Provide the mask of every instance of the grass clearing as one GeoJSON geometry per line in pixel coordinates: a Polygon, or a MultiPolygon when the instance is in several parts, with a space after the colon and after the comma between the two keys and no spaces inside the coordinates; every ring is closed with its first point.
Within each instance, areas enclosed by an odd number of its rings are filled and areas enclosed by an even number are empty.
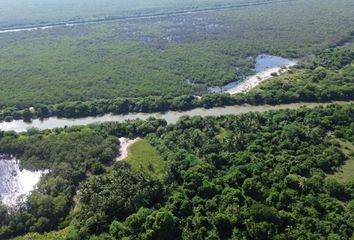
{"type": "Polygon", "coordinates": [[[351,142],[338,139],[337,139],[339,142],[341,146],[343,152],[348,158],[348,159],[341,168],[339,168],[337,172],[334,174],[329,176],[334,178],[338,181],[342,183],[344,183],[354,179],[354,146],[351,142]]]}
{"type": "Polygon", "coordinates": [[[133,171],[143,171],[148,173],[158,178],[161,178],[163,174],[165,168],[165,164],[162,158],[155,148],[145,139],[141,139],[129,147],[128,152],[128,157],[124,160],[131,164],[133,171]]]}

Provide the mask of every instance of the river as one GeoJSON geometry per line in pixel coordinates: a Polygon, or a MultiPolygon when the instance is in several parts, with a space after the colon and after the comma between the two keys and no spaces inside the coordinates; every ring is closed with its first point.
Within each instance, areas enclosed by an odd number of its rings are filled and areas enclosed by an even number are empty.
{"type": "MultiPolygon", "coordinates": [[[[72,126],[93,124],[113,121],[114,122],[123,122],[129,120],[140,119],[145,120],[151,117],[167,120],[167,123],[176,123],[180,117],[187,115],[188,116],[200,116],[204,117],[209,116],[219,116],[232,114],[233,115],[237,115],[250,112],[262,112],[271,110],[288,109],[297,109],[303,106],[311,108],[318,106],[325,106],[331,103],[293,103],[295,104],[269,105],[254,106],[252,105],[241,105],[221,107],[217,107],[208,109],[202,108],[198,108],[187,111],[170,111],[163,113],[133,113],[122,115],[105,114],[101,116],[71,119],[53,117],[42,120],[36,119],[29,123],[25,122],[22,120],[17,120],[10,122],[4,122],[0,123],[0,130],[21,132],[25,131],[29,128],[34,128],[42,130],[45,129],[61,128],[67,126],[72,126]]],[[[340,104],[344,104],[349,102],[334,102],[340,104]]]]}

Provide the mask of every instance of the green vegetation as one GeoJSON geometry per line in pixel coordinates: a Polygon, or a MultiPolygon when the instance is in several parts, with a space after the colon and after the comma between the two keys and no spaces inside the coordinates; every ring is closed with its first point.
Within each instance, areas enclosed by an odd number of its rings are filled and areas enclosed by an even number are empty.
{"type": "MultiPolygon", "coordinates": [[[[73,211],[75,204],[74,198],[81,183],[85,182],[89,176],[102,174],[107,171],[106,165],[110,165],[117,154],[119,148],[118,139],[113,134],[125,134],[125,136],[144,135],[156,130],[160,126],[165,126],[164,122],[160,120],[151,120],[144,122],[140,121],[130,122],[117,126],[113,129],[109,129],[110,124],[106,124],[107,129],[101,131],[93,127],[77,127],[39,132],[33,128],[24,134],[17,134],[13,132],[0,132],[0,152],[4,154],[13,155],[21,159],[21,167],[28,169],[46,169],[51,170],[40,182],[37,190],[30,195],[27,201],[23,203],[19,202],[18,205],[24,207],[16,210],[12,208],[8,210],[0,203],[0,239],[7,239],[13,235],[18,235],[29,232],[44,232],[55,229],[61,229],[67,226],[77,211],[73,211]]],[[[137,178],[145,180],[145,176],[138,175],[137,178]]],[[[81,203],[78,209],[82,208],[81,203]]],[[[85,202],[82,198],[81,202],[85,202]]]]}
{"type": "Polygon", "coordinates": [[[21,156],[21,162],[22,166],[28,169],[50,169],[50,173],[43,177],[40,185],[37,191],[31,194],[21,211],[15,211],[10,215],[4,214],[7,212],[1,212],[0,235],[3,238],[16,233],[16,235],[28,232],[44,232],[52,229],[60,224],[65,224],[66,221],[70,221],[69,213],[72,206],[72,201],[79,183],[85,179],[87,175],[101,173],[104,171],[103,164],[109,163],[115,155],[117,148],[117,139],[113,137],[106,137],[90,129],[78,130],[73,128],[67,131],[38,132],[34,130],[29,131],[27,135],[19,136],[12,132],[0,133],[0,152],[10,154],[21,156]]]}
{"type": "Polygon", "coordinates": [[[33,111],[25,110],[18,111],[16,108],[6,108],[0,114],[0,120],[9,121],[22,118],[28,121],[34,117],[44,118],[50,116],[69,117],[73,118],[77,117],[92,116],[107,113],[111,113],[120,114],[130,112],[161,112],[169,110],[185,110],[200,107],[204,107],[208,108],[212,107],[246,103],[255,105],[266,104],[274,104],[300,102],[325,102],[337,100],[347,101],[354,100],[354,50],[350,48],[335,48],[317,52],[317,57],[312,60],[304,62],[285,74],[263,83],[257,88],[246,94],[238,94],[232,96],[228,94],[209,94],[203,95],[200,99],[194,96],[189,96],[185,95],[176,97],[162,96],[152,96],[141,98],[130,98],[126,99],[120,98],[103,100],[67,102],[48,106],[40,104],[33,111]]]}
{"type": "Polygon", "coordinates": [[[183,95],[204,94],[207,86],[224,84],[239,78],[244,74],[250,73],[256,57],[259,53],[277,54],[286,57],[307,56],[321,49],[341,43],[353,33],[354,10],[350,0],[329,1],[301,0],[289,2],[274,2],[269,4],[189,14],[163,16],[154,18],[124,20],[67,27],[61,27],[43,30],[0,34],[0,109],[11,107],[22,109],[42,104],[51,105],[59,103],[77,101],[155,96],[172,97],[183,95]],[[194,85],[187,84],[187,80],[194,81],[194,85]]]}
{"type": "Polygon", "coordinates": [[[320,52],[313,62],[304,64],[286,74],[276,77],[272,80],[261,84],[258,88],[246,95],[247,102],[252,102],[257,104],[264,103],[273,104],[305,101],[303,102],[314,101],[347,100],[353,100],[354,94],[354,49],[341,49],[335,48],[325,50],[320,52]]]}
{"type": "Polygon", "coordinates": [[[348,160],[344,163],[345,164],[338,169],[337,169],[335,174],[334,175],[330,175],[329,177],[333,177],[340,182],[344,182],[342,183],[348,182],[354,179],[354,146],[351,142],[347,141],[343,141],[339,140],[339,143],[342,149],[343,153],[347,155],[348,160]]]}
{"type": "Polygon", "coordinates": [[[150,144],[148,140],[143,139],[139,139],[138,141],[129,147],[128,152],[128,157],[124,160],[131,165],[133,171],[140,172],[144,172],[148,173],[157,178],[161,178],[164,172],[165,168],[165,164],[162,158],[155,148],[150,144]]]}
{"type": "Polygon", "coordinates": [[[49,233],[44,234],[32,233],[26,235],[21,237],[18,237],[11,240],[65,240],[68,232],[68,229],[64,229],[60,231],[53,231],[49,233]]]}
{"type": "MultiPolygon", "coordinates": [[[[254,240],[293,240],[297,239],[348,240],[354,237],[354,104],[333,105],[311,109],[283,110],[216,117],[183,117],[175,124],[169,125],[163,120],[154,119],[117,122],[39,131],[35,128],[22,133],[0,131],[0,154],[17,157],[22,168],[33,170],[49,170],[27,198],[20,198],[16,206],[6,206],[0,202],[0,239],[31,240],[53,239],[78,240],[227,240],[235,239],[254,240]],[[120,137],[141,139],[129,148],[129,155],[124,161],[112,162],[117,157],[120,137]]],[[[294,1],[272,0],[206,0],[194,1],[150,0],[104,0],[100,1],[64,0],[59,4],[46,0],[3,0],[0,4],[0,29],[25,25],[38,26],[52,23],[58,25],[53,28],[0,34],[0,122],[21,119],[28,121],[34,118],[95,116],[106,113],[151,112],[242,104],[275,104],[297,102],[325,102],[339,100],[347,101],[354,100],[354,43],[347,42],[354,37],[354,6],[351,0],[298,0],[294,1]],[[207,87],[228,83],[251,73],[256,56],[262,53],[302,59],[298,65],[285,74],[273,78],[245,94],[207,94],[207,87]],[[71,26],[61,25],[69,22],[88,23],[71,26]]]]}
{"type": "Polygon", "coordinates": [[[0,205],[0,238],[7,238],[30,231],[39,233],[51,230],[66,230],[48,234],[58,234],[70,240],[79,239],[157,239],[298,239],[305,236],[306,239],[350,239],[353,234],[354,178],[342,183],[333,178],[327,178],[328,174],[338,170],[349,158],[347,151],[339,142],[353,143],[354,104],[346,104],[312,109],[286,110],[218,117],[184,117],[174,125],[167,125],[164,120],[133,121],[122,123],[112,122],[98,125],[41,131],[31,130],[25,133],[0,132],[0,152],[14,155],[21,160],[22,165],[38,169],[46,168],[52,170],[40,183],[38,187],[16,212],[0,205]],[[111,169],[104,167],[116,156],[117,137],[145,138],[131,150],[131,160],[116,162],[111,169]],[[159,178],[134,169],[137,163],[133,159],[143,158],[140,162],[147,163],[151,153],[160,163],[162,157],[166,167],[159,178]],[[74,195],[80,196],[80,206],[73,211],[75,204],[74,195]]]}
{"type": "MultiPolygon", "coordinates": [[[[0,17],[1,21],[0,26],[2,28],[25,25],[23,26],[42,24],[52,24],[66,22],[82,22],[89,21],[93,19],[106,20],[117,18],[124,18],[144,15],[154,15],[184,11],[190,11],[202,9],[211,9],[227,7],[236,7],[245,3],[243,0],[220,0],[216,3],[211,0],[199,0],[197,3],[192,0],[182,0],[177,3],[172,0],[149,0],[149,2],[142,0],[102,0],[98,1],[74,0],[64,0],[59,2],[42,0],[19,0],[15,2],[10,0],[3,0],[0,4],[0,17]]],[[[266,3],[273,2],[268,0],[258,1],[250,0],[248,4],[257,3],[266,3]]]]}

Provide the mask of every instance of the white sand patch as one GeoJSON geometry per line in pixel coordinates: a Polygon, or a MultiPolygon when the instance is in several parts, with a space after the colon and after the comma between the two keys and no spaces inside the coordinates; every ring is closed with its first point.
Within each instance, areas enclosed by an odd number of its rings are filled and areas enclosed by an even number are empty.
{"type": "MultiPolygon", "coordinates": [[[[0,126],[0,130],[3,131],[12,131],[21,132],[22,129],[18,129],[18,123],[21,121],[15,120],[14,121],[8,122],[1,122],[0,126]]],[[[25,128],[24,130],[26,130],[25,128]]]]}
{"type": "Polygon", "coordinates": [[[115,161],[119,161],[123,160],[128,157],[128,148],[133,144],[139,140],[140,138],[131,139],[122,137],[123,138],[119,138],[120,144],[120,151],[119,155],[115,160],[115,161]]]}
{"type": "Polygon", "coordinates": [[[281,74],[287,72],[290,68],[291,67],[297,64],[297,63],[298,62],[294,61],[290,63],[280,67],[276,67],[267,69],[261,72],[250,77],[233,88],[226,91],[226,92],[231,94],[244,93],[250,91],[261,83],[273,77],[272,74],[273,73],[281,74]]]}
{"type": "Polygon", "coordinates": [[[4,204],[9,205],[15,205],[18,198],[22,196],[26,198],[29,194],[35,187],[38,182],[42,176],[49,171],[38,171],[20,170],[19,161],[14,158],[5,157],[0,155],[0,199],[4,204]]]}

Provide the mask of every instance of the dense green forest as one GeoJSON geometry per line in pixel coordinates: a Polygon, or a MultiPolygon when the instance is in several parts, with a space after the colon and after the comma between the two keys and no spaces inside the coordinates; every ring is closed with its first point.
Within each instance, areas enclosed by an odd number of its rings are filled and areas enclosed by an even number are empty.
{"type": "Polygon", "coordinates": [[[52,116],[67,117],[73,118],[77,117],[94,116],[106,113],[124,114],[130,112],[163,112],[169,110],[185,110],[200,107],[210,108],[211,107],[240,104],[251,104],[255,105],[268,104],[275,104],[299,102],[326,102],[338,100],[354,100],[354,48],[349,47],[345,48],[333,48],[319,51],[314,59],[303,62],[287,73],[263,83],[257,88],[246,94],[228,95],[230,94],[205,94],[200,98],[190,95],[184,95],[176,97],[168,96],[153,96],[138,98],[123,98],[89,101],[66,102],[49,106],[42,104],[36,105],[32,111],[28,110],[18,110],[15,108],[6,108],[0,114],[0,120],[10,121],[13,119],[24,119],[28,121],[32,118],[44,118],[52,116]]]}
{"type": "Polygon", "coordinates": [[[152,18],[122,20],[84,25],[51,28],[43,30],[0,33],[0,109],[13,107],[21,110],[41,104],[50,105],[66,102],[124,98],[136,98],[152,96],[159,97],[175,97],[183,95],[192,95],[205,93],[206,86],[221,85],[239,79],[245,74],[252,72],[255,57],[260,53],[274,54],[290,58],[308,56],[319,50],[340,44],[349,39],[353,33],[354,10],[351,0],[332,1],[328,0],[297,0],[284,2],[278,1],[269,4],[177,15],[171,15],[152,18]],[[193,85],[188,84],[188,80],[199,84],[193,85]]]}
{"type": "MultiPolygon", "coordinates": [[[[5,239],[28,232],[43,232],[58,230],[44,235],[31,234],[19,239],[106,239],[155,239],[159,240],[174,239],[349,239],[353,237],[354,223],[354,181],[352,172],[347,181],[339,181],[333,174],[346,163],[353,161],[354,149],[344,149],[342,142],[354,143],[354,104],[334,105],[324,108],[273,111],[262,113],[250,113],[237,116],[181,118],[177,124],[168,125],[162,120],[134,121],[39,131],[34,129],[24,133],[0,132],[0,152],[14,155],[21,160],[22,166],[33,169],[50,169],[50,173],[45,176],[26,202],[19,203],[17,209],[8,209],[1,204],[0,211],[0,236],[5,239]],[[164,162],[165,167],[159,170],[162,176],[147,168],[137,169],[135,160],[112,163],[119,147],[118,137],[145,138],[141,151],[154,151],[154,158],[164,162]]],[[[142,154],[135,149],[132,158],[142,154]]],[[[148,161],[150,155],[144,155],[148,161]]]]}

